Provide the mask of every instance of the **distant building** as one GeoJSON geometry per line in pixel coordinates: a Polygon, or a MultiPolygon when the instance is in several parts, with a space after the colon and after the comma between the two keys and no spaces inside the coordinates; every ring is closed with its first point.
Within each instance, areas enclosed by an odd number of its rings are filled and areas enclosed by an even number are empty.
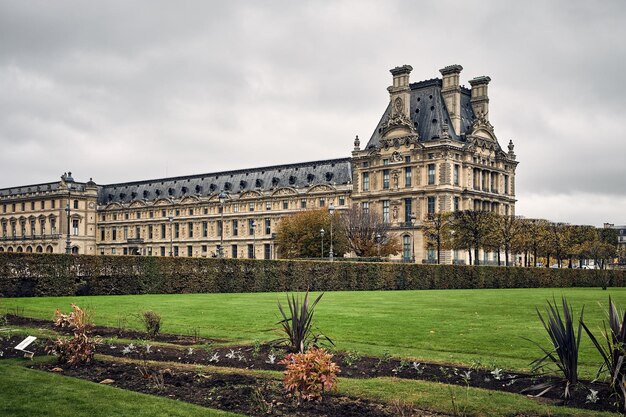
{"type": "MultiPolygon", "coordinates": [[[[282,217],[304,210],[334,206],[341,211],[353,206],[377,212],[401,240],[404,249],[398,257],[404,261],[429,262],[435,258],[434,248],[422,237],[422,223],[429,213],[470,209],[485,209],[508,215],[515,214],[515,171],[518,163],[510,140],[507,152],[500,147],[489,119],[488,76],[470,80],[471,89],[460,86],[461,65],[453,65],[441,69],[442,78],[409,83],[410,65],[391,69],[390,101],[368,142],[362,149],[358,135],[350,158],[337,159],[106,185],[76,182],[68,172],[57,182],[0,189],[0,252],[32,252],[104,254],[109,255],[186,256],[195,257],[217,256],[272,259],[280,256],[280,248],[274,247],[275,228],[282,217]]],[[[447,252],[443,253],[442,262],[465,262],[465,252],[447,252]]],[[[495,254],[483,254],[486,261],[495,259],[495,254]]]]}

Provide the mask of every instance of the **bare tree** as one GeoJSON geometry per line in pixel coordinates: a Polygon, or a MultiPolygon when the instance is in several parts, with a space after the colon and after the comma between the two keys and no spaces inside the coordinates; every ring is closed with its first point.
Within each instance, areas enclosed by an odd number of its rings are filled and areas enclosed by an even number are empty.
{"type": "Polygon", "coordinates": [[[437,212],[439,213],[430,213],[423,224],[424,230],[424,235],[429,242],[435,244],[437,251],[437,264],[441,263],[441,249],[450,247],[450,226],[452,217],[452,213],[437,212]]]}
{"type": "Polygon", "coordinates": [[[379,215],[376,213],[356,207],[342,214],[343,230],[348,243],[348,247],[359,257],[387,256],[398,254],[401,250],[401,246],[397,238],[390,235],[389,231],[390,225],[382,221],[379,215]]]}

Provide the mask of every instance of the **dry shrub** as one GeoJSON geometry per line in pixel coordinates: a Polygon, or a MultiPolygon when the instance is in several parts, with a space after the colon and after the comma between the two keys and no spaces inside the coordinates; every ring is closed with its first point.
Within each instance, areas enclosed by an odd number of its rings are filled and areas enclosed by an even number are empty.
{"type": "Polygon", "coordinates": [[[161,326],[161,316],[157,313],[148,309],[147,311],[143,311],[140,315],[140,318],[149,337],[154,338],[159,334],[161,326]]]}
{"type": "Polygon", "coordinates": [[[340,371],[339,367],[332,359],[333,355],[329,353],[323,348],[311,348],[305,353],[290,353],[279,363],[287,365],[284,374],[284,386],[286,391],[300,400],[313,401],[320,401],[324,393],[330,391],[336,387],[337,381],[337,375],[340,371]]]}
{"type": "Polygon", "coordinates": [[[73,331],[73,337],[54,340],[48,343],[45,349],[47,353],[51,353],[58,357],[59,362],[66,363],[70,365],[76,365],[90,362],[93,358],[99,339],[88,336],[88,332],[91,327],[91,314],[82,309],[73,303],[71,306],[73,311],[69,314],[62,314],[58,308],[55,312],[55,326],[62,328],[67,328],[73,331]]]}

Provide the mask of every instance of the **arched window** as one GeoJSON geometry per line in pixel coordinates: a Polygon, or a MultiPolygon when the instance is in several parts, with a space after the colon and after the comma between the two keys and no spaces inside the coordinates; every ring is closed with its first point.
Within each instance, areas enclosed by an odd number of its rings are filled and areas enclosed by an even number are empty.
{"type": "Polygon", "coordinates": [[[411,253],[411,237],[408,235],[404,235],[403,238],[403,261],[407,262],[411,261],[412,258],[411,253]]]}
{"type": "Polygon", "coordinates": [[[26,251],[26,253],[32,253],[33,251],[33,250],[31,246],[27,246],[26,251]]]}
{"type": "Polygon", "coordinates": [[[43,251],[43,247],[41,246],[37,246],[36,248],[36,252],[38,253],[42,253],[43,251]]]}
{"type": "Polygon", "coordinates": [[[49,244],[46,248],[46,253],[53,253],[53,247],[50,245],[49,244]]]}

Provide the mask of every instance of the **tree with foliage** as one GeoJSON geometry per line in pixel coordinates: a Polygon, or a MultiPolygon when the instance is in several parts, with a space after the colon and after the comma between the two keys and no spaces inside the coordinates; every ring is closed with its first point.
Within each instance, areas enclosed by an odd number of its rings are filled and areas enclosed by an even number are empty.
{"type": "Polygon", "coordinates": [[[582,268],[582,262],[588,247],[588,242],[592,242],[597,238],[596,230],[593,226],[577,225],[572,225],[568,226],[569,232],[567,235],[568,239],[566,243],[565,251],[568,258],[569,259],[568,268],[573,268],[573,259],[578,258],[578,266],[582,268]]]}
{"type": "Polygon", "coordinates": [[[331,220],[333,227],[333,251],[335,256],[344,254],[349,251],[344,229],[341,224],[340,215],[336,210],[332,217],[326,209],[304,211],[282,218],[277,227],[276,242],[278,252],[282,258],[312,258],[329,257],[330,251],[330,240],[331,220]],[[322,228],[325,232],[323,238],[321,232],[322,228]],[[322,238],[324,243],[322,252],[322,238]]]}
{"type": "Polygon", "coordinates": [[[349,250],[353,251],[358,257],[369,257],[380,256],[384,257],[397,254],[402,250],[401,244],[398,238],[390,234],[390,224],[383,222],[379,215],[369,210],[364,210],[358,207],[354,207],[348,211],[342,213],[342,228],[348,244],[349,250]]]}
{"type": "MultiPolygon", "coordinates": [[[[510,267],[510,259],[509,255],[512,249],[515,245],[525,226],[525,224],[520,217],[508,215],[496,215],[494,217],[494,224],[493,237],[497,243],[498,255],[500,252],[500,248],[504,248],[505,256],[505,265],[510,267]]],[[[500,258],[499,260],[499,266],[500,264],[500,258]]]]}
{"type": "MultiPolygon", "coordinates": [[[[548,221],[544,219],[522,219],[522,229],[517,242],[519,248],[526,254],[531,253],[532,255],[532,266],[537,268],[539,257],[543,252],[547,230],[548,221]]],[[[526,266],[530,266],[527,255],[526,260],[526,266]]]]}
{"type": "Polygon", "coordinates": [[[474,265],[479,265],[479,249],[484,247],[490,234],[493,232],[494,214],[491,212],[483,210],[466,210],[455,212],[452,219],[451,228],[454,232],[453,241],[453,245],[466,247],[470,255],[470,263],[473,249],[474,254],[474,265]]]}
{"type": "Polygon", "coordinates": [[[438,212],[429,214],[423,223],[424,231],[424,235],[427,241],[435,246],[437,255],[436,262],[438,265],[441,261],[441,249],[451,247],[450,228],[452,220],[452,213],[448,212],[438,212]]]}

